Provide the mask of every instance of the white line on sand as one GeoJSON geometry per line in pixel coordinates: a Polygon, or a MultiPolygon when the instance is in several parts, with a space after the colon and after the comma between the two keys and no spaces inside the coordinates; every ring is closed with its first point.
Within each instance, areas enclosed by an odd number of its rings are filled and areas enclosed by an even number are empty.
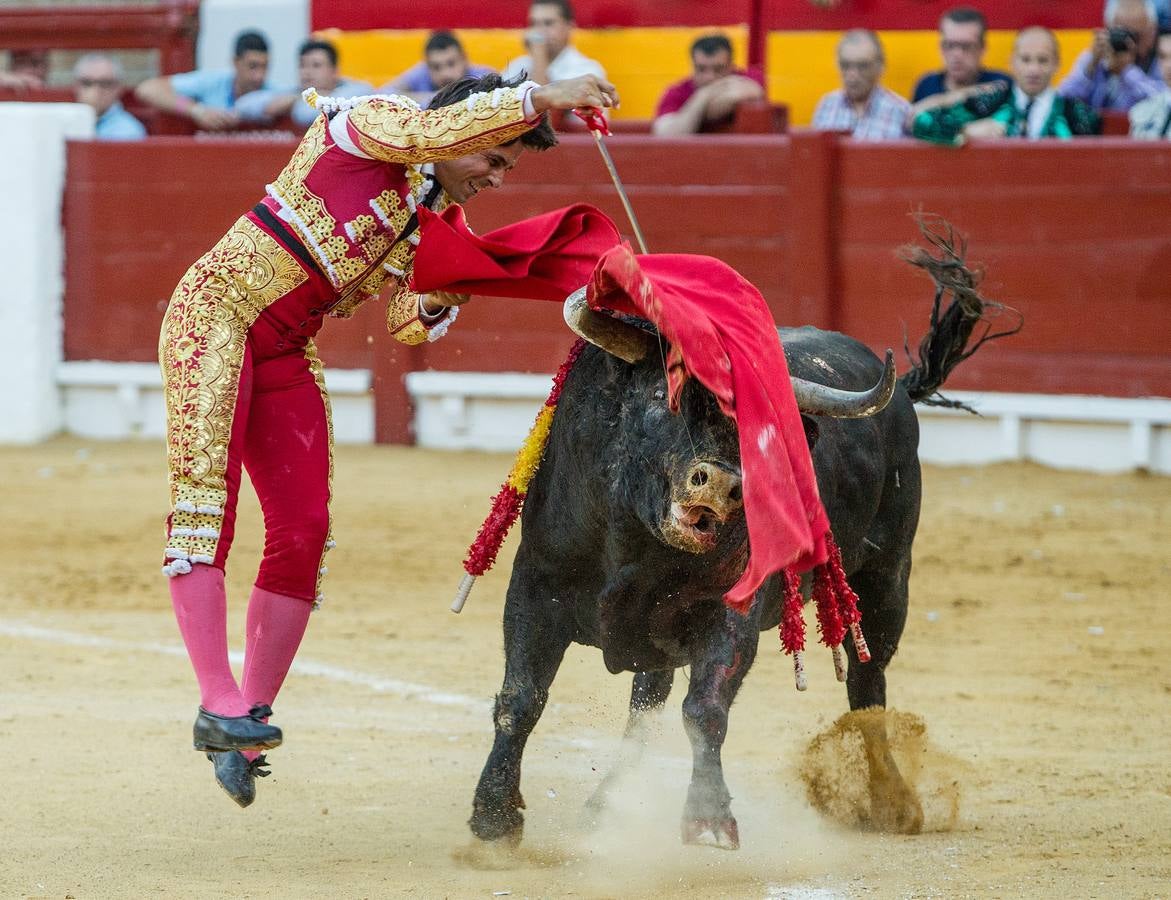
{"type": "MultiPolygon", "coordinates": [[[[427,685],[404,681],[361,672],[311,660],[298,659],[291,670],[296,673],[363,687],[379,692],[392,694],[437,705],[462,707],[480,712],[490,707],[491,701],[454,693],[439,691],[427,685]]],[[[39,626],[17,620],[0,619],[0,636],[41,641],[61,645],[98,648],[119,651],[132,651],[184,657],[186,653],[182,645],[153,642],[134,642],[39,626]]],[[[243,653],[230,653],[231,661],[238,664],[243,661],[243,653]]]]}

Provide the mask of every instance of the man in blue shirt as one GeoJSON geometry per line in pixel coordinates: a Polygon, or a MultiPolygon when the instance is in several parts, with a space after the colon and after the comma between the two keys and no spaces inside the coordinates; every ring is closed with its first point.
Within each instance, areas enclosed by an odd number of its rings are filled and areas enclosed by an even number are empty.
{"type": "Polygon", "coordinates": [[[313,87],[320,96],[347,98],[372,94],[374,90],[369,83],[343,77],[338,70],[338,52],[332,44],[324,40],[309,39],[302,44],[299,51],[299,71],[300,87],[297,91],[264,89],[252,92],[238,99],[235,110],[243,122],[270,123],[287,115],[302,131],[310,126],[319,113],[302,98],[302,90],[313,87]]]}
{"type": "Polygon", "coordinates": [[[458,38],[451,31],[441,30],[430,34],[424,48],[424,59],[388,82],[379,89],[379,93],[402,94],[409,96],[424,107],[438,90],[465,77],[480,77],[493,71],[490,67],[470,63],[458,38]]]}
{"type": "Polygon", "coordinates": [[[924,75],[915,86],[911,102],[917,103],[927,97],[979,84],[994,82],[1012,83],[1010,76],[1000,71],[984,69],[982,63],[987,25],[984,15],[975,9],[960,7],[945,12],[939,23],[941,51],[945,65],[945,70],[924,75]]]}
{"type": "Polygon", "coordinates": [[[123,72],[118,62],[105,54],[91,53],[78,58],[73,71],[74,92],[77,102],[91,106],[96,112],[95,138],[106,140],[137,140],[146,137],[146,131],[141,122],[123,108],[119,98],[123,85],[123,72]]]}
{"type": "Polygon", "coordinates": [[[135,93],[140,100],[166,112],[190,118],[200,130],[216,131],[233,129],[241,120],[234,108],[238,98],[266,86],[269,58],[267,40],[257,31],[245,31],[237,36],[232,70],[201,70],[149,79],[138,86],[135,93]]]}

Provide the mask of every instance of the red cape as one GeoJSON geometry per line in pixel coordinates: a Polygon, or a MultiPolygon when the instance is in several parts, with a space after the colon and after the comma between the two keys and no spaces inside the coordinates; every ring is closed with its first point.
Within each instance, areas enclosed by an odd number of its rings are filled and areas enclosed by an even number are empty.
{"type": "Polygon", "coordinates": [[[620,239],[615,225],[597,209],[580,204],[519,222],[479,237],[471,233],[457,205],[438,215],[420,207],[421,240],[415,257],[413,287],[420,291],[435,290],[560,301],[586,283],[590,306],[636,315],[653,322],[672,345],[667,374],[672,403],[676,403],[685,378],[692,374],[715,395],[723,411],[738,422],[745,509],[751,552],[745,572],[724,598],[731,607],[747,611],[756,590],[768,576],[790,566],[801,572],[826,560],[824,536],[829,529],[779,338],[770,311],[758,291],[731,267],[711,257],[676,254],[635,255],[620,239]]]}

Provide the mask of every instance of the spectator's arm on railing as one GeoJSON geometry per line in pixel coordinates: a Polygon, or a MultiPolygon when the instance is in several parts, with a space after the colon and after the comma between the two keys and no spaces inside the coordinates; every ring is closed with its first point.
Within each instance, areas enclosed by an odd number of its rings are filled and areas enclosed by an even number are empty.
{"type": "Polygon", "coordinates": [[[959,89],[928,97],[912,106],[908,118],[908,130],[913,137],[935,143],[958,146],[963,143],[966,136],[992,137],[1004,133],[1003,124],[998,122],[986,125],[975,123],[985,121],[1002,102],[1009,89],[1004,83],[996,82],[959,89]]]}
{"type": "Polygon", "coordinates": [[[41,79],[32,74],[24,73],[13,73],[0,71],[0,87],[24,90],[43,87],[41,79]]]}
{"type": "Polygon", "coordinates": [[[679,110],[656,117],[652,125],[652,132],[659,136],[674,136],[698,133],[706,121],[717,121],[731,115],[740,103],[764,98],[764,90],[755,80],[739,75],[727,75],[697,90],[679,110]]]}
{"type": "Polygon", "coordinates": [[[263,89],[248,93],[238,99],[233,108],[236,114],[242,122],[255,123],[269,123],[289,115],[299,95],[293,92],[263,89]]]}
{"type": "Polygon", "coordinates": [[[176,91],[169,76],[159,76],[142,82],[135,90],[135,96],[142,102],[165,112],[191,119],[198,127],[210,130],[225,130],[236,126],[240,119],[234,112],[210,107],[176,91]]]}

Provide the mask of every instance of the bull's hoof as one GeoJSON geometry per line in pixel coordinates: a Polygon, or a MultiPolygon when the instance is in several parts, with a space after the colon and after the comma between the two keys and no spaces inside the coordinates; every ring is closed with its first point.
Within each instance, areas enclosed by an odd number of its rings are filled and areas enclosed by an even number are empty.
{"type": "Polygon", "coordinates": [[[736,819],[730,816],[724,819],[684,819],[682,823],[682,840],[685,845],[708,846],[728,850],[739,850],[738,825],[736,819]]]}
{"type": "Polygon", "coordinates": [[[475,809],[468,823],[473,834],[481,840],[515,847],[519,845],[523,837],[524,823],[523,813],[516,809],[497,811],[475,809]]]}
{"type": "Polygon", "coordinates": [[[871,825],[878,831],[901,834],[919,834],[922,830],[924,818],[921,804],[915,794],[901,779],[871,784],[871,825]]]}

